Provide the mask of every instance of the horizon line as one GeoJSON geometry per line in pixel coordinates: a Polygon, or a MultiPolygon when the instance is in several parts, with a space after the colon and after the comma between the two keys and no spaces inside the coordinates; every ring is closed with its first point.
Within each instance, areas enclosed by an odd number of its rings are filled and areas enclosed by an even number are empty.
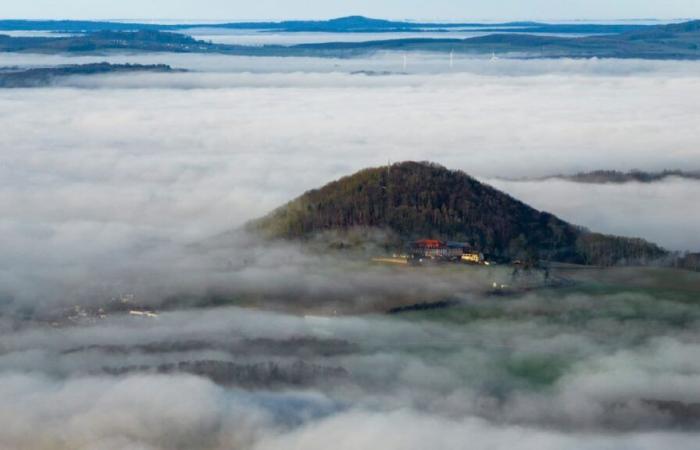
{"type": "Polygon", "coordinates": [[[324,18],[308,18],[298,17],[276,18],[215,18],[157,18],[153,17],[129,18],[75,18],[53,17],[36,18],[20,17],[0,17],[0,21],[71,21],[94,22],[138,23],[157,24],[216,24],[239,23],[254,23],[304,21],[323,22],[354,17],[375,20],[420,24],[469,24],[474,23],[493,24],[517,22],[564,23],[579,23],[583,24],[594,23],[627,22],[677,22],[697,20],[699,18],[683,17],[672,17],[668,18],[652,17],[612,18],[571,18],[567,19],[561,18],[511,18],[493,19],[479,18],[408,18],[374,17],[355,14],[340,16],[332,16],[324,18]]]}

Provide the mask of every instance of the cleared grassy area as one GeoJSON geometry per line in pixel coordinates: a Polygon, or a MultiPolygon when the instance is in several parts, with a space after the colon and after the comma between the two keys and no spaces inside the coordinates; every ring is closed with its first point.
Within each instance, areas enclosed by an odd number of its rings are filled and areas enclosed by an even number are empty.
{"type": "Polygon", "coordinates": [[[466,325],[487,321],[517,322],[527,320],[539,323],[565,325],[573,329],[586,328],[600,321],[614,322],[620,326],[630,323],[646,323],[650,326],[662,325],[677,328],[689,327],[700,320],[700,274],[673,269],[651,268],[617,268],[595,269],[561,269],[556,275],[576,281],[571,286],[557,288],[545,288],[503,296],[465,296],[459,305],[452,308],[409,312],[401,315],[405,320],[418,321],[424,320],[466,325]]]}
{"type": "Polygon", "coordinates": [[[553,273],[579,283],[574,287],[570,289],[574,292],[580,292],[598,295],[610,295],[625,292],[652,296],[675,301],[693,303],[700,303],[700,272],[696,272],[667,268],[639,267],[621,267],[617,268],[580,268],[558,269],[553,273]]]}

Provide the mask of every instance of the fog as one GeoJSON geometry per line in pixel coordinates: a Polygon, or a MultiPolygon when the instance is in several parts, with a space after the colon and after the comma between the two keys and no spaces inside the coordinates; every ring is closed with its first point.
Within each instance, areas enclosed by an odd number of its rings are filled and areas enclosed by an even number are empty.
{"type": "Polygon", "coordinates": [[[591,60],[498,60],[457,58],[451,69],[445,55],[411,55],[404,72],[402,54],[382,54],[360,59],[245,58],[204,55],[107,55],[79,57],[1,54],[0,66],[41,66],[102,61],[170,64],[190,72],[67,78],[45,88],[0,90],[0,420],[0,447],[11,449],[150,449],[413,448],[536,448],[609,449],[695,448],[700,414],[697,276],[689,272],[606,272],[608,279],[578,289],[542,290],[502,298],[488,295],[491,284],[510,281],[510,269],[468,272],[379,267],[338,255],[318,253],[293,243],[267,243],[236,229],[308,190],[363,168],[406,160],[429,160],[464,171],[536,207],[596,231],[647,238],[673,250],[700,250],[695,205],[700,183],[675,179],[653,184],[587,185],[559,181],[515,182],[502,180],[599,169],[699,170],[699,63],[591,60]],[[446,300],[453,308],[393,315],[384,314],[394,307],[446,300]],[[155,318],[128,314],[132,308],[158,312],[155,318]]]}
{"type": "MultiPolygon", "coordinates": [[[[2,91],[0,191],[3,267],[33,267],[48,260],[80,265],[125,249],[156,245],[163,242],[191,243],[234,228],[308,190],[362,168],[405,160],[430,160],[484,179],[543,175],[593,169],[646,170],[700,167],[697,124],[700,119],[693,92],[698,92],[697,63],[618,61],[470,61],[474,71],[377,76],[353,75],[343,71],[326,73],[318,68],[333,61],[312,61],[308,73],[295,69],[306,60],[289,61],[292,72],[272,72],[280,60],[164,55],[154,62],[192,61],[189,66],[219,65],[229,71],[95,77],[65,81],[70,87],[2,91]]],[[[502,184],[498,186],[538,206],[594,229],[643,237],[675,249],[695,249],[698,241],[686,210],[698,187],[678,181],[664,187],[572,187],[571,196],[549,186],[502,184]],[[630,213],[644,211],[644,221],[630,213]]],[[[2,55],[5,63],[13,65],[66,62],[68,58],[2,55]]],[[[369,68],[388,63],[388,56],[367,60],[369,68]]],[[[358,68],[366,62],[352,60],[358,68]]]]}
{"type": "Polygon", "coordinates": [[[477,448],[503,448],[516,445],[526,448],[652,448],[661,444],[694,449],[698,417],[681,405],[700,402],[697,327],[700,312],[696,305],[683,305],[657,297],[623,294],[608,297],[580,295],[554,296],[529,295],[507,300],[465,299],[460,307],[433,319],[380,316],[344,317],[295,316],[230,308],[170,312],[152,320],[116,316],[98,324],[58,328],[32,326],[3,334],[0,350],[0,416],[3,421],[0,442],[4,448],[223,448],[319,448],[337,440],[343,448],[362,448],[380,442],[383,448],[462,448],[466,438],[477,448]],[[218,372],[168,374],[173,363],[188,371],[183,362],[214,361],[235,376],[233,384],[214,384],[218,372]],[[478,311],[493,311],[489,320],[472,315],[478,311]],[[630,320],[630,307],[639,312],[630,320]]]}
{"type": "Polygon", "coordinates": [[[546,211],[553,211],[565,220],[602,232],[618,235],[642,237],[657,243],[669,249],[680,251],[689,250],[696,251],[700,250],[700,238],[697,234],[695,224],[700,223],[700,212],[695,208],[690,207],[700,194],[700,182],[676,178],[654,183],[637,183],[592,185],[558,180],[518,182],[498,180],[489,180],[493,186],[503,190],[537,208],[546,211]]]}
{"type": "MultiPolygon", "coordinates": [[[[482,56],[454,54],[451,68],[449,54],[411,52],[407,57],[407,66],[403,67],[404,52],[378,52],[364,57],[346,58],[270,57],[248,57],[211,54],[161,53],[136,53],[62,54],[0,53],[0,66],[47,66],[63,64],[81,64],[106,61],[114,63],[169,64],[178,68],[193,70],[202,73],[237,73],[241,72],[282,74],[297,73],[309,74],[335,72],[344,73],[358,71],[394,72],[398,74],[419,74],[444,75],[465,74],[499,76],[509,78],[520,76],[549,75],[568,75],[595,76],[601,81],[599,76],[631,76],[630,81],[642,77],[654,77],[659,83],[679,78],[695,78],[700,64],[695,61],[680,61],[585,59],[527,59],[499,58],[493,61],[490,54],[482,56]]],[[[431,81],[438,84],[446,77],[438,77],[431,81]]],[[[97,83],[105,87],[110,87],[110,83],[97,83]]],[[[393,81],[396,86],[403,82],[393,81]]],[[[205,82],[199,87],[207,87],[205,82]]]]}
{"type": "Polygon", "coordinates": [[[375,33],[363,32],[356,33],[350,32],[339,33],[327,32],[278,32],[267,30],[252,32],[248,30],[230,30],[211,28],[199,28],[182,30],[182,33],[190,35],[196,39],[222,44],[255,46],[270,45],[283,45],[288,46],[293,45],[315,43],[342,42],[361,42],[385,40],[420,38],[435,39],[464,39],[490,34],[473,30],[444,31],[390,32],[379,32],[375,33]]]}

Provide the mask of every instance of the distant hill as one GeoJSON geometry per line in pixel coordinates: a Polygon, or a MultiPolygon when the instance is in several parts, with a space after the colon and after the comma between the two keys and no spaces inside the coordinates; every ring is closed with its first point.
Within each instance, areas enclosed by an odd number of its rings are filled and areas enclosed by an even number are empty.
{"type": "Polygon", "coordinates": [[[198,41],[186,35],[152,30],[140,30],[132,32],[110,31],[100,31],[72,36],[52,37],[11,37],[0,34],[0,51],[19,52],[60,53],[79,53],[98,52],[108,50],[121,50],[159,52],[205,52],[215,49],[202,41],[198,41]]]}
{"type": "Polygon", "coordinates": [[[80,76],[116,73],[151,72],[174,72],[176,70],[167,65],[144,65],[122,64],[96,63],[95,64],[73,65],[60,66],[56,67],[23,69],[9,68],[0,68],[0,88],[23,88],[47,86],[52,84],[57,79],[70,76],[80,76]]]}
{"type": "Polygon", "coordinates": [[[408,31],[412,32],[468,29],[491,30],[501,30],[505,28],[513,32],[552,33],[605,34],[644,29],[651,26],[637,23],[621,24],[591,24],[585,23],[555,24],[531,22],[481,23],[455,23],[394,21],[357,16],[348,16],[327,20],[298,20],[270,22],[250,22],[167,24],[99,21],[81,21],[61,20],[57,21],[27,20],[0,20],[0,30],[13,31],[49,31],[78,33],[100,31],[131,31],[144,30],[173,31],[202,28],[215,29],[268,30],[287,32],[327,32],[342,33],[347,32],[358,33],[397,32],[408,31]]]}
{"type": "MultiPolygon", "coordinates": [[[[467,54],[488,54],[495,53],[512,57],[583,58],[599,57],[604,58],[681,59],[700,59],[700,20],[678,24],[634,28],[626,31],[609,34],[579,37],[568,37],[534,34],[539,33],[556,33],[551,26],[538,24],[523,25],[511,30],[479,28],[481,32],[493,32],[484,36],[466,39],[444,38],[419,38],[349,42],[336,42],[305,44],[287,46],[277,45],[253,46],[216,44],[194,39],[185,35],[147,27],[138,31],[99,31],[59,37],[12,37],[0,34],[0,51],[12,52],[81,53],[111,50],[194,53],[219,53],[235,55],[262,56],[351,57],[381,51],[400,51],[453,52],[467,54]]],[[[351,17],[330,23],[342,24],[348,32],[353,29],[350,24],[357,22],[369,28],[387,26],[387,22],[361,18],[357,19],[351,17]]],[[[298,30],[304,29],[300,24],[313,28],[317,22],[297,22],[298,30]]]]}
{"type": "Polygon", "coordinates": [[[597,265],[611,265],[627,263],[643,263],[663,257],[668,253],[659,247],[643,240],[609,236],[593,233],[565,222],[550,214],[539,211],[459,171],[451,171],[441,166],[429,163],[405,162],[386,167],[366,169],[308,192],[265,217],[249,224],[248,228],[268,238],[289,239],[309,239],[317,234],[331,231],[342,232],[358,228],[366,228],[384,230],[404,241],[426,237],[467,242],[484,252],[503,259],[537,259],[597,265]]]}
{"type": "Polygon", "coordinates": [[[686,59],[700,59],[700,20],[679,24],[655,26],[637,30],[607,35],[576,37],[567,37],[535,34],[531,31],[519,34],[508,32],[494,33],[479,37],[464,39],[435,39],[419,38],[361,42],[349,42],[300,45],[296,48],[314,49],[320,52],[343,51],[350,54],[365,51],[391,50],[412,51],[468,53],[472,54],[487,53],[505,54],[516,57],[581,58],[593,58],[686,59]]]}
{"type": "Polygon", "coordinates": [[[595,170],[597,171],[583,172],[571,175],[556,175],[538,178],[536,180],[543,180],[558,179],[580,183],[597,184],[621,184],[630,182],[651,183],[662,181],[671,178],[679,178],[700,181],[700,171],[665,170],[658,172],[648,172],[635,170],[626,172],[611,170],[595,170]]]}

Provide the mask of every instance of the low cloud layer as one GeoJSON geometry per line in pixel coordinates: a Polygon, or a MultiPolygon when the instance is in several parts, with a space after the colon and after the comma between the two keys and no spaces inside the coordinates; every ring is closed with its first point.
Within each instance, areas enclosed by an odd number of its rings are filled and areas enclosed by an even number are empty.
{"type": "Polygon", "coordinates": [[[475,448],[551,448],[600,449],[613,447],[650,448],[663,444],[682,449],[694,449],[700,401],[697,326],[700,313],[696,305],[635,293],[596,295],[551,293],[499,299],[468,297],[458,306],[435,315],[340,317],[299,316],[234,308],[174,311],[152,319],[113,315],[100,323],[58,328],[26,323],[19,329],[0,332],[0,417],[3,421],[0,439],[3,448],[53,448],[243,449],[322,448],[336,440],[345,448],[363,448],[373,443],[384,448],[460,448],[467,438],[475,448]],[[212,364],[227,368],[231,377],[225,383],[212,364]],[[188,374],[196,361],[208,361],[209,365],[188,374]],[[184,373],[170,374],[167,368],[179,366],[184,373]]]}
{"type": "MultiPolygon", "coordinates": [[[[227,232],[308,190],[359,169],[404,160],[431,160],[470,173],[538,207],[599,231],[645,237],[677,250],[698,247],[693,206],[699,184],[673,180],[651,185],[591,186],[555,181],[524,183],[494,181],[495,177],[523,177],[597,169],[698,169],[698,109],[691,94],[700,88],[695,62],[457,60],[454,72],[446,73],[444,56],[424,55],[408,63],[410,74],[351,74],[354,70],[402,71],[400,54],[357,60],[256,59],[186,55],[109,56],[113,62],[167,62],[196,72],[66,79],[47,89],[0,90],[0,415],[0,447],[11,449],[203,449],[362,448],[484,448],[607,449],[695,448],[700,414],[697,279],[691,272],[659,273],[664,289],[644,290],[655,278],[646,273],[613,271],[587,292],[555,291],[504,298],[483,295],[496,276],[510,277],[510,271],[441,273],[376,267],[308,252],[292,244],[265,245],[248,235],[227,232]],[[452,309],[393,316],[380,314],[392,306],[446,299],[457,302],[452,309]],[[128,315],[129,307],[157,309],[158,318],[128,315]]],[[[92,57],[1,55],[1,65],[42,65],[105,59],[92,57]]]]}
{"type": "MultiPolygon", "coordinates": [[[[350,75],[349,71],[390,69],[400,54],[348,60],[239,58],[210,55],[171,55],[109,56],[115,62],[166,62],[198,71],[184,74],[143,74],[65,79],[66,87],[2,91],[0,191],[3,286],[17,297],[36,297],[63,284],[67,295],[81,295],[70,285],[93,284],[97,273],[105,286],[128,284],[124,268],[138,267],[150,274],[167,270],[158,264],[165,259],[182,261],[178,268],[215,267],[217,263],[183,257],[180,246],[198,242],[239,226],[308,190],[364,167],[404,160],[432,160],[490,181],[491,177],[526,176],[594,169],[650,169],[700,167],[696,124],[700,119],[693,97],[686,94],[698,90],[695,63],[631,61],[511,61],[459,60],[456,71],[446,74],[443,56],[423,55],[410,62],[411,75],[350,75]]],[[[647,187],[621,186],[610,187],[495,183],[517,197],[594,230],[648,238],[675,250],[696,249],[698,242],[687,207],[695,195],[695,184],[669,183],[647,187]]],[[[3,54],[3,65],[36,65],[97,60],[105,58],[3,54]]]]}
{"type": "Polygon", "coordinates": [[[643,237],[671,250],[682,251],[700,251],[700,235],[698,237],[696,224],[700,222],[700,210],[690,207],[700,195],[700,182],[676,178],[653,183],[604,184],[600,185],[575,183],[559,180],[517,182],[498,180],[489,180],[490,184],[539,209],[554,212],[562,218],[571,222],[597,231],[624,236],[643,237]]]}
{"type": "MultiPolygon", "coordinates": [[[[349,75],[350,70],[391,68],[399,54],[359,60],[263,59],[168,54],[109,57],[116,62],[166,62],[200,71],[182,74],[141,74],[63,80],[69,87],[1,91],[0,204],[1,275],[5,286],[37,286],[39,280],[55,278],[75,285],[101,267],[144,266],[137,257],[145,252],[173,255],[172,247],[197,242],[234,228],[308,190],[362,168],[404,160],[431,160],[488,180],[492,177],[527,176],[595,169],[700,168],[697,146],[699,113],[692,95],[700,86],[695,63],[628,61],[500,61],[464,60],[454,73],[445,73],[444,56],[424,55],[409,63],[413,75],[349,75]]],[[[687,206],[692,203],[696,186],[673,182],[654,187],[576,187],[545,184],[498,184],[515,196],[594,230],[644,237],[674,249],[697,249],[697,238],[687,206]]],[[[24,55],[2,55],[3,64],[16,65],[79,62],[104,58],[24,55]]]]}

